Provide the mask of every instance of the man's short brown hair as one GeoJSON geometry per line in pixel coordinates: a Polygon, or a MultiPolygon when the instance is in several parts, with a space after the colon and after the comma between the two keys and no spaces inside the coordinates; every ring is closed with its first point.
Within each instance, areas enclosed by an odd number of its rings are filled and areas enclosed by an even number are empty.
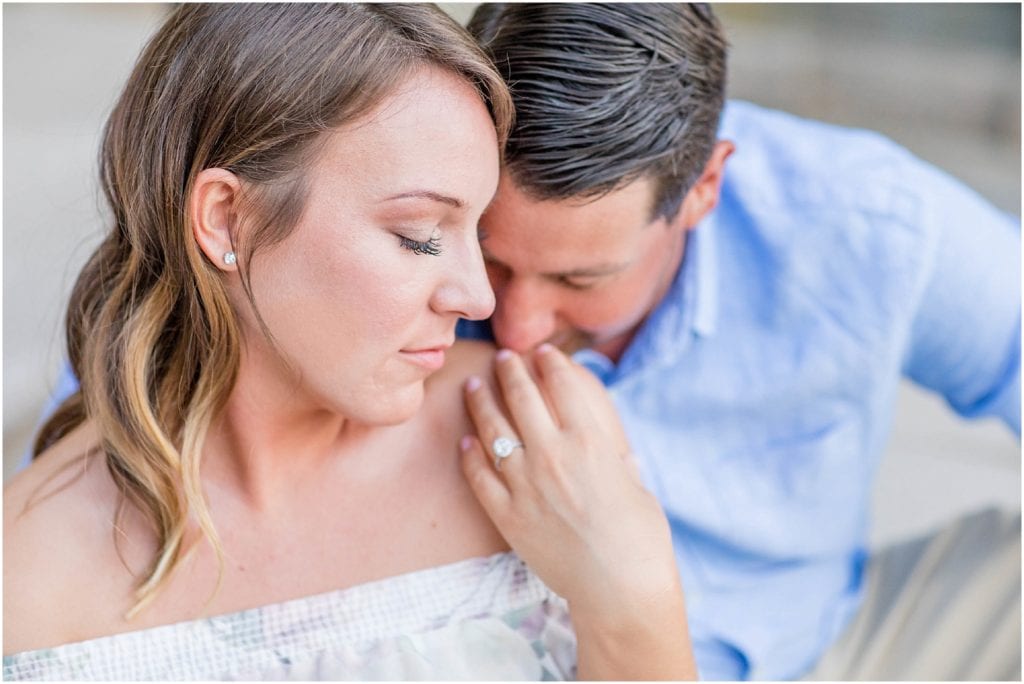
{"type": "Polygon", "coordinates": [[[674,217],[686,192],[700,175],[714,147],[725,91],[726,43],[721,27],[708,6],[697,4],[594,4],[572,3],[536,4],[486,3],[479,6],[467,27],[490,55],[511,88],[516,108],[516,121],[506,149],[506,167],[521,190],[540,199],[597,198],[645,175],[656,180],[653,216],[674,217]]]}

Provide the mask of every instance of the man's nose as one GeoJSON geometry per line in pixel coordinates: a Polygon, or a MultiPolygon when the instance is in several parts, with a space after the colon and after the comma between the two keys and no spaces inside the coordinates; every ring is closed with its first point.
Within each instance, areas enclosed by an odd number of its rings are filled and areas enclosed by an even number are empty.
{"type": "Polygon", "coordinates": [[[520,353],[528,351],[550,338],[555,332],[556,316],[554,308],[542,289],[534,286],[522,279],[508,278],[496,292],[497,302],[492,321],[492,328],[498,345],[520,353]]]}

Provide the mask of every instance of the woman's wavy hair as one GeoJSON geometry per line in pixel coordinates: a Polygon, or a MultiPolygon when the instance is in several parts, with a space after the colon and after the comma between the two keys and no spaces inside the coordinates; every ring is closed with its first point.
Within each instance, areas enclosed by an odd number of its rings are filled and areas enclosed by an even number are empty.
{"type": "Polygon", "coordinates": [[[493,59],[512,91],[517,117],[505,153],[506,167],[519,187],[537,199],[597,198],[646,175],[656,182],[652,217],[674,217],[687,191],[700,176],[714,146],[725,93],[726,67],[726,41],[720,25],[708,5],[676,3],[483,3],[476,10],[467,27],[493,59]]]}
{"type": "Polygon", "coordinates": [[[223,4],[179,5],[145,47],[105,127],[100,156],[101,184],[112,214],[112,228],[80,274],[71,296],[66,321],[67,354],[82,389],[65,401],[42,428],[33,448],[36,456],[87,419],[99,428],[101,453],[121,495],[115,530],[128,502],[138,508],[153,526],[158,549],[138,582],[131,618],[149,603],[187,552],[186,532],[195,522],[216,550],[223,570],[222,550],[205,504],[200,479],[200,454],[209,427],[231,392],[240,364],[240,331],[218,268],[206,258],[194,239],[187,208],[197,174],[208,168],[225,168],[241,178],[246,212],[255,222],[233,238],[242,284],[255,310],[247,267],[256,251],[284,239],[296,225],[308,194],[306,171],[314,161],[325,133],[367,114],[418,68],[432,64],[470,81],[490,110],[502,146],[512,122],[512,104],[504,82],[467,32],[435,6],[424,4],[223,4]]]}

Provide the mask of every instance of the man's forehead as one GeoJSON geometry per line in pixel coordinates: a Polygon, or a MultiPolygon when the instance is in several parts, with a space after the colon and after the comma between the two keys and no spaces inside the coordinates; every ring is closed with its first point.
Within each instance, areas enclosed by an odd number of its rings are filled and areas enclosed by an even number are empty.
{"type": "Polygon", "coordinates": [[[568,274],[572,272],[603,273],[619,270],[634,258],[634,254],[650,226],[645,195],[632,190],[628,194],[610,195],[585,204],[569,200],[536,200],[514,190],[503,192],[499,190],[498,196],[480,220],[481,245],[492,260],[504,262],[516,261],[515,266],[521,269],[526,267],[525,261],[531,261],[530,269],[550,273],[568,274]]]}
{"type": "Polygon", "coordinates": [[[490,228],[487,222],[481,221],[480,242],[482,253],[488,261],[499,263],[521,272],[530,272],[550,276],[600,276],[619,272],[631,263],[635,249],[634,242],[624,230],[610,232],[579,224],[566,226],[555,223],[501,224],[490,228]]]}
{"type": "Polygon", "coordinates": [[[510,267],[518,271],[528,271],[551,277],[595,277],[613,274],[628,268],[632,261],[620,253],[605,254],[603,249],[593,244],[573,249],[551,250],[522,249],[523,245],[513,245],[508,249],[495,241],[492,250],[488,239],[483,239],[480,244],[484,259],[510,267]]]}
{"type": "Polygon", "coordinates": [[[544,237],[547,243],[553,244],[562,238],[572,241],[581,236],[596,237],[604,235],[615,237],[642,229],[651,223],[649,214],[650,194],[648,188],[631,185],[603,196],[583,201],[578,198],[538,199],[513,186],[508,186],[504,179],[499,183],[498,192],[481,219],[481,228],[491,234],[501,233],[502,238],[508,237],[506,232],[529,233],[536,237],[544,237]]]}

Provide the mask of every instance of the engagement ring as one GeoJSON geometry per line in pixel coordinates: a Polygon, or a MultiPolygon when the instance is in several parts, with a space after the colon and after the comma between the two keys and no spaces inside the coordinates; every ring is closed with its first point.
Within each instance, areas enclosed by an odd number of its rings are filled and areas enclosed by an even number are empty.
{"type": "Polygon", "coordinates": [[[522,443],[505,437],[497,437],[492,443],[492,451],[495,457],[494,464],[496,469],[500,470],[500,464],[502,460],[510,456],[515,449],[524,447],[522,443]]]}

